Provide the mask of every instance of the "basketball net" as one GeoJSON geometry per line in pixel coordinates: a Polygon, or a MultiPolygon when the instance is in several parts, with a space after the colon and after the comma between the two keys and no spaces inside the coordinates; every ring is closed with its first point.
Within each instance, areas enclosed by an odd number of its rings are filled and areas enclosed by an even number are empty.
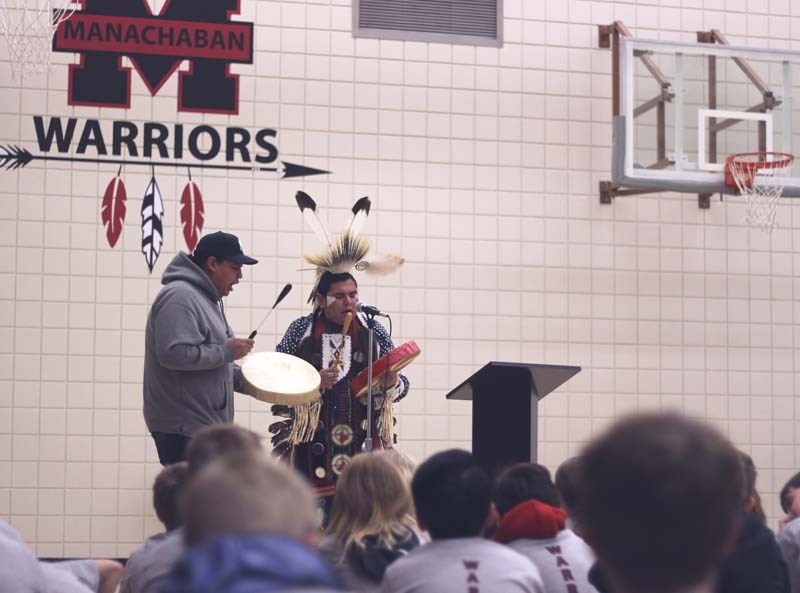
{"type": "Polygon", "coordinates": [[[745,223],[752,228],[758,228],[764,231],[771,231],[776,225],[776,214],[778,201],[783,192],[786,178],[794,160],[793,155],[773,152],[755,152],[730,155],[726,162],[726,185],[738,187],[740,194],[746,199],[746,210],[745,223]]]}
{"type": "Polygon", "coordinates": [[[6,40],[13,79],[23,80],[25,76],[39,74],[49,71],[52,51],[51,47],[52,39],[59,24],[72,16],[76,9],[71,0],[0,0],[0,28],[6,40]]]}

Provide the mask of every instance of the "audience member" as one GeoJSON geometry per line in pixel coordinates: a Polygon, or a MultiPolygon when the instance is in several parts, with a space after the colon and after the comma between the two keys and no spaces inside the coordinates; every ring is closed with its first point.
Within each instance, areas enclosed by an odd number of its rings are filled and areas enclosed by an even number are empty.
{"type": "Polygon", "coordinates": [[[37,558],[24,543],[16,530],[9,524],[4,521],[0,520],[0,591],[19,593],[39,593],[44,590],[44,575],[37,558]]]}
{"type": "Polygon", "coordinates": [[[800,473],[797,473],[788,480],[781,490],[779,497],[781,506],[785,516],[780,523],[781,528],[789,522],[800,516],[800,473]]]}
{"type": "Polygon", "coordinates": [[[739,453],[743,468],[743,476],[745,484],[745,493],[746,499],[744,505],[745,512],[754,514],[760,522],[766,525],[767,521],[761,502],[760,496],[756,488],[757,471],[751,456],[739,450],[739,453]]]}
{"type": "Polygon", "coordinates": [[[126,566],[119,593],[157,593],[172,569],[185,552],[182,518],[179,507],[179,499],[189,479],[213,461],[230,455],[259,453],[263,451],[260,437],[256,433],[235,424],[219,424],[202,428],[192,436],[186,451],[187,461],[165,467],[156,479],[153,488],[153,504],[159,520],[164,524],[165,532],[153,536],[132,554],[126,566]]]}
{"type": "Polygon", "coordinates": [[[407,483],[410,485],[417,467],[416,463],[409,455],[397,448],[394,447],[381,450],[376,452],[377,454],[385,456],[398,467],[407,483]]]}
{"type": "Polygon", "coordinates": [[[139,548],[132,553],[125,567],[120,585],[120,593],[159,593],[161,585],[184,551],[181,515],[179,509],[179,498],[185,487],[188,477],[188,463],[184,461],[165,467],[156,478],[153,485],[153,506],[159,520],[163,523],[165,531],[152,536],[139,548]]]}
{"type": "Polygon", "coordinates": [[[422,543],[415,520],[409,482],[404,476],[396,460],[382,451],[369,455],[360,455],[353,458],[338,480],[326,537],[319,550],[335,565],[343,582],[349,590],[362,592],[377,591],[386,569],[392,562],[422,543]]]}
{"type": "Polygon", "coordinates": [[[419,466],[412,481],[412,492],[419,526],[430,533],[433,542],[416,548],[406,555],[398,559],[387,568],[380,591],[384,593],[461,593],[472,590],[479,590],[487,593],[526,592],[542,593],[543,589],[538,570],[527,558],[499,544],[480,537],[489,516],[491,507],[491,480],[469,452],[457,450],[449,450],[435,454],[419,466]]]}
{"type": "Polygon", "coordinates": [[[567,512],[567,519],[566,526],[579,534],[579,528],[575,522],[575,517],[578,493],[578,484],[580,456],[574,456],[562,462],[555,472],[554,483],[559,494],[562,508],[567,512]]]}
{"type": "Polygon", "coordinates": [[[780,492],[780,502],[782,510],[787,514],[781,520],[779,526],[779,532],[777,540],[783,556],[787,564],[790,583],[791,593],[800,593],[800,521],[796,520],[800,513],[800,472],[789,479],[780,492]]]}
{"type": "Polygon", "coordinates": [[[749,455],[739,452],[743,478],[741,525],[733,550],[723,561],[720,567],[717,593],[789,593],[790,588],[787,567],[773,533],[759,518],[754,512],[756,493],[755,487],[757,476],[755,465],[749,455]]]}
{"type": "Polygon", "coordinates": [[[753,490],[752,502],[746,510],[756,516],[756,517],[762,524],[767,525],[767,519],[765,509],[764,511],[762,500],[757,490],[753,490]]]}
{"type": "Polygon", "coordinates": [[[186,449],[186,457],[190,476],[196,475],[200,470],[212,461],[226,455],[246,453],[259,453],[263,451],[263,446],[261,437],[253,431],[235,424],[218,424],[205,427],[194,434],[186,449]]]}
{"type": "Polygon", "coordinates": [[[79,559],[75,560],[48,562],[40,562],[46,579],[46,593],[84,593],[88,591],[100,593],[114,593],[117,589],[124,568],[119,562],[109,559],[79,559]]]}
{"type": "Polygon", "coordinates": [[[322,557],[310,549],[319,543],[319,525],[316,499],[309,485],[293,470],[272,460],[265,454],[251,453],[228,456],[210,463],[190,480],[181,505],[187,551],[163,587],[162,593],[218,593],[269,592],[294,593],[307,592],[323,593],[339,590],[334,571],[322,557]]]}
{"type": "Polygon", "coordinates": [[[122,571],[122,565],[116,561],[103,559],[91,559],[57,562],[40,562],[23,541],[18,532],[8,523],[0,520],[0,592],[19,593],[111,593],[116,590],[122,571]]]}
{"type": "Polygon", "coordinates": [[[595,588],[588,582],[588,573],[594,561],[594,557],[588,545],[570,529],[565,528],[567,514],[560,506],[560,498],[546,467],[537,464],[519,463],[505,470],[497,478],[494,490],[494,502],[501,519],[493,538],[497,542],[506,544],[511,548],[529,558],[539,569],[545,591],[565,591],[569,593],[596,592],[595,588]]]}
{"type": "Polygon", "coordinates": [[[676,593],[688,591],[704,593],[713,591],[717,567],[724,554],[734,544],[742,507],[742,470],[738,455],[730,442],[713,429],[697,421],[670,413],[662,414],[652,413],[630,417],[616,423],[586,448],[580,464],[577,512],[583,534],[598,558],[597,566],[611,593],[676,593]]]}

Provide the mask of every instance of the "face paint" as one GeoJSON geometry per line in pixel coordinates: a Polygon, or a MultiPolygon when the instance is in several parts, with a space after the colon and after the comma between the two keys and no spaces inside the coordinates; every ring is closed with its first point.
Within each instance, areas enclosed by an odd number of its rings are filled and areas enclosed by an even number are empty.
{"type": "Polygon", "coordinates": [[[343,325],[348,313],[354,313],[356,304],[358,300],[357,286],[353,280],[346,280],[332,284],[328,293],[325,297],[318,302],[324,303],[323,309],[326,318],[336,324],[343,325]]]}

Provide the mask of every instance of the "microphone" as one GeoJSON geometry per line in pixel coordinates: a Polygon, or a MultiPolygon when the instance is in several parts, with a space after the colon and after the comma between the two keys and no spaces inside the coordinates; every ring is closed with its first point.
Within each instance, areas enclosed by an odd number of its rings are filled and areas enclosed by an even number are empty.
{"type": "Polygon", "coordinates": [[[389,317],[389,315],[381,311],[376,307],[369,305],[359,301],[356,305],[356,311],[368,315],[372,316],[389,317]]]}

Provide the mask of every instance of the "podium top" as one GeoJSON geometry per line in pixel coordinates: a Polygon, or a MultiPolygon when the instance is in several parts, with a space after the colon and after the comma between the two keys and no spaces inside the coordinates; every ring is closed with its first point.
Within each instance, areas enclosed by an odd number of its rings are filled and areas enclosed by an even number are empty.
{"type": "Polygon", "coordinates": [[[473,400],[473,382],[479,381],[489,377],[498,377],[504,374],[510,374],[517,375],[520,370],[527,370],[530,374],[532,381],[532,394],[539,400],[543,398],[579,372],[582,368],[577,366],[540,364],[536,363],[519,363],[496,361],[491,361],[461,383],[446,395],[446,399],[465,400],[473,400]]]}

